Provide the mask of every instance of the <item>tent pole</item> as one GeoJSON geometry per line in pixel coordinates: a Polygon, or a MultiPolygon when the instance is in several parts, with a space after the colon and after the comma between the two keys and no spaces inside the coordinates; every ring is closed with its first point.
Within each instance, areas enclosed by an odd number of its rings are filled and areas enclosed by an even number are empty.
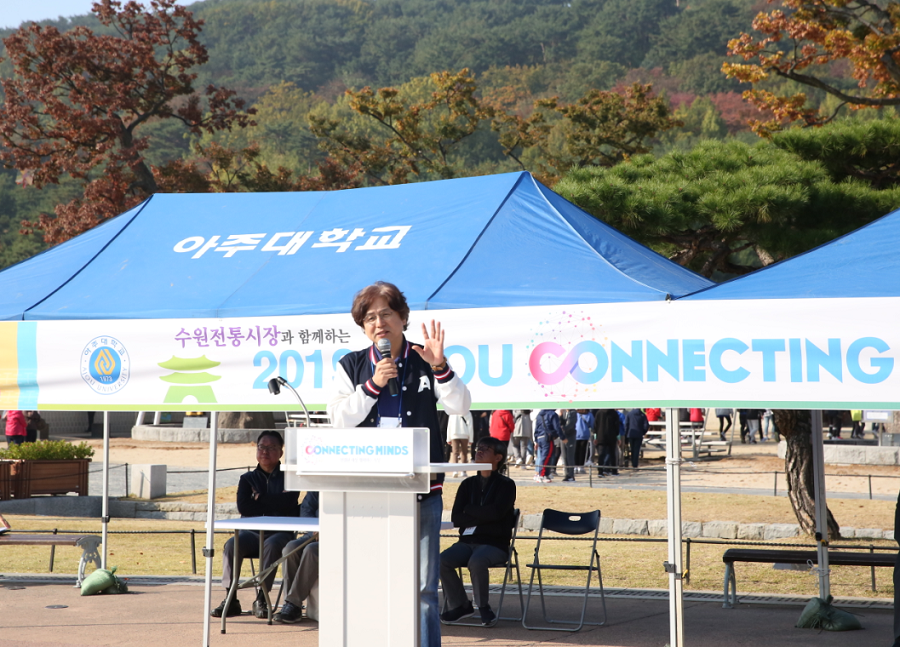
{"type": "Polygon", "coordinates": [[[670,647],[682,647],[684,643],[683,620],[683,579],[681,501],[680,467],[681,461],[681,441],[678,409],[668,408],[666,412],[666,452],[668,548],[668,560],[664,566],[669,578],[670,647]]]}
{"type": "Polygon", "coordinates": [[[214,552],[215,497],[217,440],[217,411],[211,411],[209,439],[209,463],[207,513],[207,524],[206,543],[203,551],[205,558],[205,583],[203,617],[204,616],[203,647],[209,647],[210,641],[210,620],[209,611],[211,607],[212,572],[214,552]]]}
{"type": "Polygon", "coordinates": [[[110,442],[109,419],[109,412],[104,410],[103,414],[104,442],[103,440],[104,463],[104,468],[102,476],[102,543],[101,568],[107,569],[108,539],[109,507],[109,456],[110,442]]]}
{"type": "Polygon", "coordinates": [[[829,541],[827,519],[827,508],[824,466],[824,452],[822,410],[813,410],[811,414],[811,427],[815,500],[816,534],[818,561],[819,585],[819,597],[823,600],[827,601],[830,595],[830,570],[828,558],[828,549],[829,541]]]}

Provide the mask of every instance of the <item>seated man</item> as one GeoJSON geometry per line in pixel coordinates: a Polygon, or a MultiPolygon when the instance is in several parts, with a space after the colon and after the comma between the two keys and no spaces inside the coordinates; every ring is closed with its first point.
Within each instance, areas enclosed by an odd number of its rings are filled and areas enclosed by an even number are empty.
{"type": "MultiPolygon", "coordinates": [[[[292,624],[302,620],[302,604],[309,596],[312,589],[318,580],[318,533],[307,533],[302,537],[287,544],[284,549],[283,575],[287,592],[284,604],[280,612],[274,615],[274,622],[292,624]],[[300,550],[295,549],[310,538],[315,540],[300,550]]],[[[300,516],[317,518],[319,493],[311,490],[305,496],[300,509],[300,516]]]]}
{"type": "MultiPolygon", "coordinates": [[[[241,475],[237,492],[237,508],[242,517],[275,516],[298,516],[299,508],[298,504],[299,492],[285,492],[284,475],[280,468],[280,459],[283,454],[284,441],[279,432],[268,430],[259,434],[257,441],[257,468],[241,475]]],[[[273,532],[265,534],[262,556],[259,569],[263,570],[280,558],[283,548],[294,537],[292,532],[273,532]]],[[[259,557],[259,532],[243,530],[239,534],[239,551],[236,578],[240,575],[241,561],[246,557],[259,557]]],[[[233,537],[225,543],[223,554],[223,585],[227,591],[231,587],[234,548],[233,537]]],[[[227,599],[210,612],[213,617],[241,615],[240,603],[236,595],[226,612],[225,606],[227,599]]],[[[267,618],[268,610],[262,589],[253,605],[253,613],[258,618],[267,618]]],[[[265,579],[262,584],[266,591],[270,591],[276,574],[274,570],[265,579]]]]}
{"type": "Polygon", "coordinates": [[[477,441],[475,462],[492,464],[492,470],[483,471],[461,482],[454,502],[451,519],[454,526],[460,528],[459,541],[441,553],[440,575],[448,609],[440,616],[444,622],[454,622],[462,618],[474,615],[473,604],[467,597],[457,569],[467,565],[471,576],[474,600],[480,612],[482,625],[492,626],[497,619],[488,602],[489,567],[504,563],[508,556],[513,524],[516,489],[514,481],[500,473],[506,458],[505,443],[489,436],[477,441]]]}

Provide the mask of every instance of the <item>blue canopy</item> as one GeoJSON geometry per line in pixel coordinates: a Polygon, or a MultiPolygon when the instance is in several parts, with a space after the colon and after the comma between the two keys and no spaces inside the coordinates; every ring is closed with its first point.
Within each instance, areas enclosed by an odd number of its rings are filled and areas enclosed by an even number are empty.
{"type": "Polygon", "coordinates": [[[900,238],[900,210],[891,213],[859,229],[802,254],[761,269],[747,275],[687,296],[684,300],[838,298],[859,297],[900,297],[900,266],[894,245],[900,238]]]}
{"type": "Polygon", "coordinates": [[[126,213],[74,239],[0,273],[0,320],[171,318],[346,313],[355,291],[377,279],[390,281],[402,287],[413,310],[661,300],[692,293],[712,283],[653,252],[587,214],[534,180],[529,173],[518,173],[332,192],[193,194],[158,194],[126,213]]]}

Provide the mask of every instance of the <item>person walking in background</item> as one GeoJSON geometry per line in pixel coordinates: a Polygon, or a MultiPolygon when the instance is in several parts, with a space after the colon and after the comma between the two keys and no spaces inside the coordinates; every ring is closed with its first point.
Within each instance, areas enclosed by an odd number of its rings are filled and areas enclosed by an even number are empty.
{"type": "Polygon", "coordinates": [[[552,453],[553,441],[562,437],[563,433],[561,428],[558,414],[553,409],[544,409],[539,412],[536,418],[534,427],[535,459],[536,472],[534,480],[543,483],[548,483],[552,481],[548,467],[552,453]]]}
{"type": "Polygon", "coordinates": [[[752,444],[757,444],[756,436],[759,434],[761,438],[760,425],[760,415],[761,411],[757,409],[749,409],[747,412],[747,421],[749,442],[752,444]]]}
{"type": "Polygon", "coordinates": [[[720,440],[725,441],[727,432],[732,426],[732,417],[733,410],[725,408],[718,408],[714,410],[719,422],[719,430],[720,440]]]}
{"type": "Polygon", "coordinates": [[[769,441],[770,437],[770,431],[774,430],[773,418],[774,412],[770,409],[765,409],[762,414],[762,433],[764,441],[769,441]]]}
{"type": "Polygon", "coordinates": [[[573,409],[569,409],[564,412],[563,425],[562,425],[565,442],[561,449],[564,460],[565,468],[565,478],[562,480],[570,482],[575,480],[575,455],[577,431],[577,424],[578,416],[577,411],[573,409]]]}
{"type": "Polygon", "coordinates": [[[529,442],[533,436],[533,428],[529,410],[513,410],[514,424],[514,429],[510,444],[513,463],[519,467],[524,467],[533,463],[533,456],[529,450],[529,442]]]}
{"type": "Polygon", "coordinates": [[[661,409],[657,407],[655,408],[648,408],[645,410],[645,414],[648,421],[652,422],[661,421],[661,409]]]}
{"type": "Polygon", "coordinates": [[[25,442],[27,431],[26,432],[27,425],[24,413],[18,410],[8,410],[3,413],[6,420],[5,429],[6,440],[9,448],[14,444],[21,444],[25,442]]]}
{"type": "Polygon", "coordinates": [[[591,449],[591,439],[594,416],[589,410],[580,410],[577,412],[576,433],[575,457],[576,473],[584,473],[584,466],[591,458],[588,450],[591,449]]]}
{"type": "Polygon", "coordinates": [[[593,430],[598,439],[599,454],[598,476],[617,475],[616,449],[619,433],[620,420],[617,412],[612,409],[601,409],[596,413],[593,430]]]}
{"type": "Polygon", "coordinates": [[[748,409],[738,409],[738,419],[740,427],[740,436],[742,444],[747,442],[746,438],[748,430],[748,409]]]}
{"type": "Polygon", "coordinates": [[[639,461],[643,439],[649,428],[649,423],[644,413],[639,408],[634,408],[627,413],[625,417],[625,438],[630,450],[631,462],[632,468],[637,469],[639,465],[639,461]]]}
{"type": "Polygon", "coordinates": [[[511,410],[495,410],[491,416],[489,432],[490,436],[504,443],[504,458],[508,453],[508,445],[514,431],[515,422],[511,410]]]}
{"type": "MultiPolygon", "coordinates": [[[[450,463],[466,463],[468,458],[468,452],[469,444],[473,441],[474,433],[474,425],[471,413],[468,412],[464,415],[451,415],[448,417],[447,436],[447,440],[450,446],[450,463]]],[[[467,477],[467,473],[463,471],[461,472],[453,472],[452,477],[467,477]]]]}

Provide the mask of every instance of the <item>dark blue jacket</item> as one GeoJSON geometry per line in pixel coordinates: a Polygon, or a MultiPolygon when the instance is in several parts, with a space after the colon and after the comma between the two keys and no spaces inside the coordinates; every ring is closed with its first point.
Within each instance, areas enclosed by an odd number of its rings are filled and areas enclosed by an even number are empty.
{"type": "Polygon", "coordinates": [[[545,409],[540,411],[536,418],[534,432],[534,441],[542,443],[552,443],[553,439],[558,438],[563,439],[564,435],[561,429],[559,415],[553,410],[549,409],[545,409]]]}
{"type": "Polygon", "coordinates": [[[641,409],[636,408],[629,411],[625,416],[625,437],[629,439],[635,439],[642,438],[649,429],[649,423],[645,415],[641,409]]]}
{"type": "Polygon", "coordinates": [[[240,478],[237,493],[237,504],[238,510],[242,517],[274,516],[298,516],[299,510],[299,491],[285,492],[284,477],[279,464],[271,474],[267,474],[259,465],[254,470],[244,473],[240,478]],[[254,492],[258,492],[260,497],[254,498],[254,492]]]}

